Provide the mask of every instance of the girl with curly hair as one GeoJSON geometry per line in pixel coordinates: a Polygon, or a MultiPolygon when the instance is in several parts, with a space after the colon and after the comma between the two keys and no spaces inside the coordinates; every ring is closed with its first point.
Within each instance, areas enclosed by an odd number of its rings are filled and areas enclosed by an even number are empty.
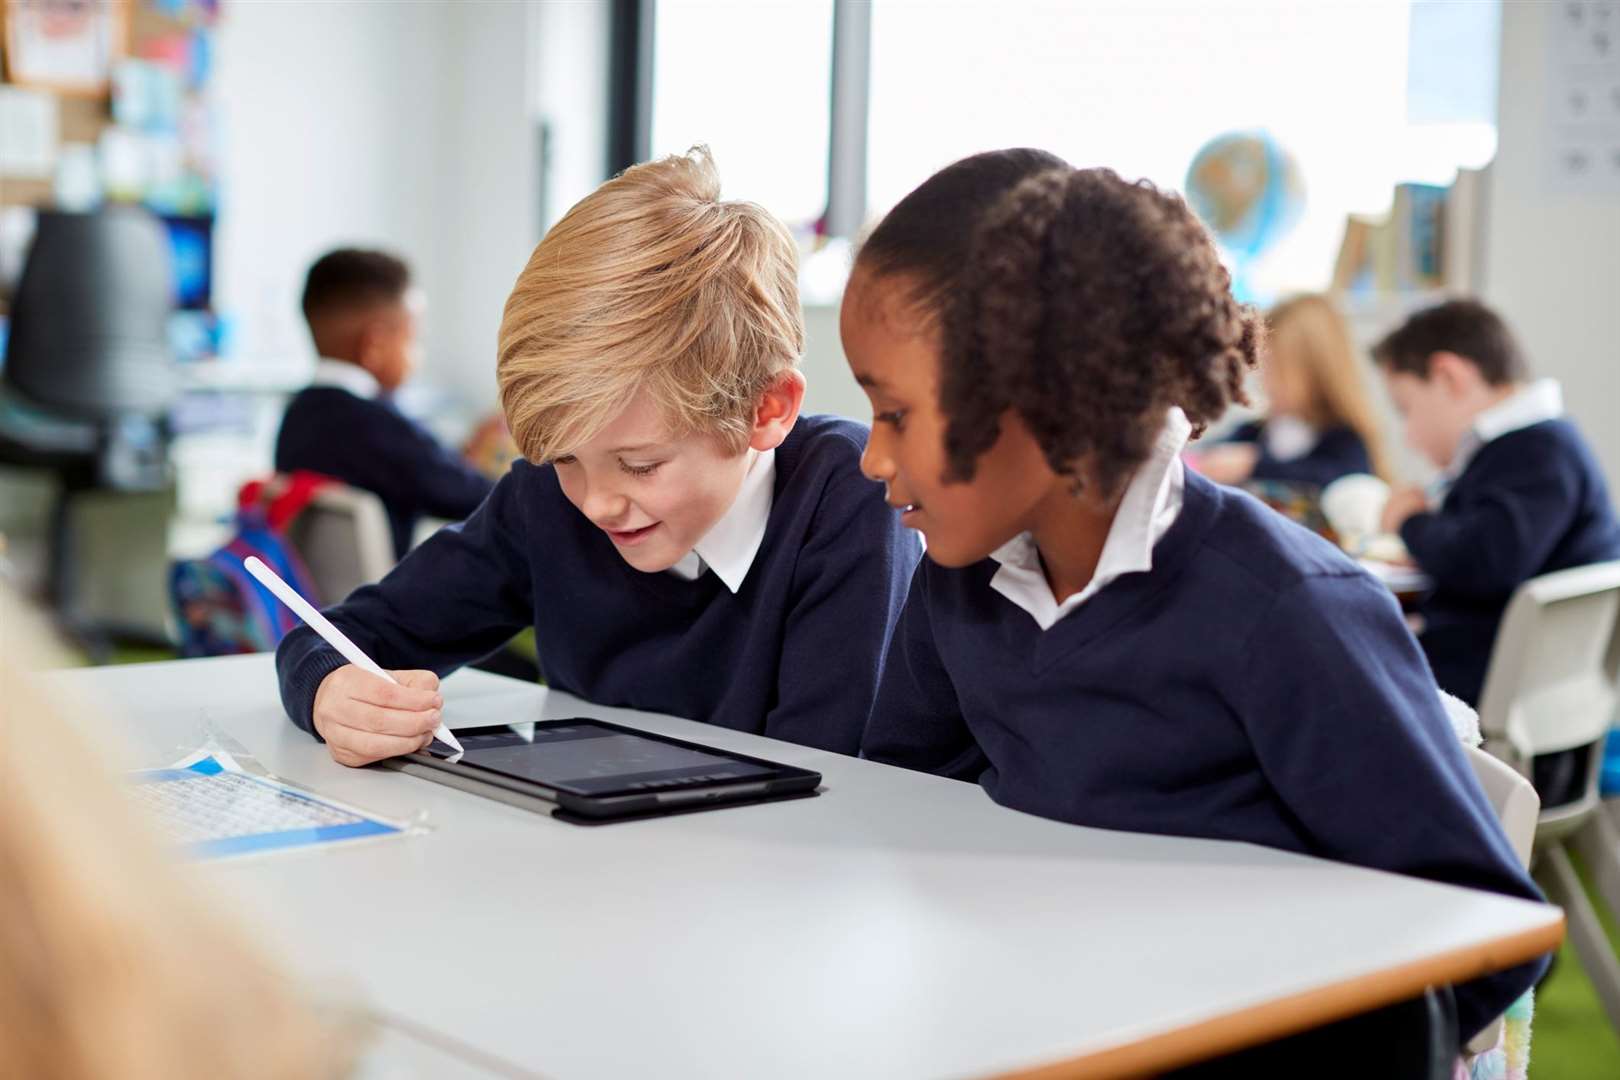
{"type": "MultiPolygon", "coordinates": [[[[840,332],[851,369],[871,400],[875,422],[861,465],[928,545],[895,632],[862,748],[868,758],[978,782],[999,804],[1082,826],[1243,841],[1526,898],[1541,896],[1517,862],[1448,722],[1429,670],[1392,597],[1337,549],[1248,497],[1183,469],[1183,447],[1237,399],[1264,336],[1256,314],[1237,303],[1210,239],[1180,198],[1102,169],[1076,169],[1040,150],[1006,150],[970,157],[937,173],[896,206],[863,243],[843,303],[840,332]]],[[[1457,987],[1458,1046],[1497,1017],[1546,966],[1543,959],[1457,987]]],[[[1364,1024],[1349,1041],[1381,1045],[1425,1019],[1401,1011],[1364,1024]]],[[[1316,1033],[1315,1051],[1349,1036],[1316,1033]]]]}

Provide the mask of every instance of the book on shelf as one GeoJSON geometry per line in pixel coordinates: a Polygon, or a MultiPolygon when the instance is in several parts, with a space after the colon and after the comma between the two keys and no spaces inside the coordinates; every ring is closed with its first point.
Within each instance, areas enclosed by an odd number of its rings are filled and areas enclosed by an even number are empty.
{"type": "Polygon", "coordinates": [[[1332,275],[1332,291],[1346,295],[1407,295],[1437,293],[1471,293],[1477,289],[1479,256],[1478,227],[1483,199],[1484,170],[1462,169],[1452,186],[1410,183],[1396,185],[1390,212],[1383,216],[1349,215],[1332,275]]]}
{"type": "Polygon", "coordinates": [[[1476,294],[1482,284],[1483,245],[1481,241],[1489,174],[1488,167],[1477,169],[1462,168],[1446,197],[1442,234],[1442,263],[1447,288],[1462,294],[1476,294]]]}

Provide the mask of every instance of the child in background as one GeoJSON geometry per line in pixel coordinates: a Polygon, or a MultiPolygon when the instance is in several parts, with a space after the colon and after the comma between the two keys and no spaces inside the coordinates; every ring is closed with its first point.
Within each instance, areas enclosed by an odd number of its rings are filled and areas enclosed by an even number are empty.
{"type": "Polygon", "coordinates": [[[1390,480],[1388,457],[1350,331],[1331,299],[1317,295],[1301,295],[1279,304],[1268,316],[1267,346],[1260,367],[1268,413],[1265,420],[1242,425],[1221,443],[1193,454],[1194,467],[1217,483],[1239,485],[1254,479],[1325,487],[1343,476],[1368,472],[1390,480]]]}
{"type": "MultiPolygon", "coordinates": [[[[842,308],[841,331],[848,363],[873,402],[874,426],[862,466],[926,540],[927,555],[913,580],[862,747],[871,759],[979,782],[995,801],[1026,812],[1093,827],[1244,841],[1516,896],[1537,899],[1453,735],[1425,662],[1392,597],[1333,546],[1239,493],[1182,468],[1185,441],[1237,400],[1262,334],[1255,316],[1238,305],[1211,241],[1180,199],[1101,169],[1076,170],[1042,151],[1011,150],[970,157],[938,173],[891,210],[860,250],[842,308]]],[[[1465,1041],[1497,1017],[1545,968],[1541,960],[1457,987],[1458,1016],[1465,1041]]]]}
{"type": "Polygon", "coordinates": [[[201,884],[165,862],[152,836],[130,819],[130,804],[60,706],[44,694],[32,670],[54,661],[32,654],[46,636],[4,586],[0,584],[0,625],[8,630],[0,657],[0,731],[8,745],[31,748],[0,757],[0,1076],[33,1080],[215,1080],[319,1080],[352,1075],[363,1032],[359,1012],[346,1015],[305,1000],[236,927],[202,898],[201,884]]]}
{"type": "Polygon", "coordinates": [[[320,358],[312,384],[295,396],[286,409],[276,444],[275,467],[279,471],[311,470],[380,496],[388,514],[397,557],[408,551],[415,522],[423,515],[459,520],[470,514],[491,490],[493,482],[442,445],[425,429],[402,414],[389,399],[415,366],[417,316],[408,267],[400,260],[383,252],[342,249],[325,254],[309,270],[301,304],[320,358]]]}
{"type": "Polygon", "coordinates": [[[805,383],[797,368],[804,342],[795,241],[781,223],[753,203],[720,201],[718,174],[705,149],[631,168],[576,205],[542,240],[514,287],[501,326],[498,377],[509,428],[524,454],[467,522],[439,531],[389,573],[326,614],[383,667],[403,668],[398,687],[350,665],[305,627],[286,636],[277,653],[283,703],[294,722],[326,740],[336,761],[356,765],[425,748],[439,716],[438,677],[491,650],[531,623],[547,682],[599,704],[643,708],[846,753],[857,751],[891,629],[921,551],[858,468],[868,430],[854,421],[799,414],[805,383]]]}
{"type": "MultiPolygon", "coordinates": [[[[1584,439],[1563,413],[1561,389],[1554,380],[1532,381],[1516,339],[1501,318],[1477,301],[1454,300],[1418,313],[1377,345],[1374,352],[1404,423],[1407,441],[1442,469],[1445,494],[1435,503],[1419,488],[1395,491],[1384,509],[1383,530],[1400,536],[1413,560],[1436,584],[1421,608],[1421,642],[1441,688],[1477,706],[1499,623],[1512,593],[1525,581],[1553,571],[1620,558],[1620,531],[1603,475],[1584,439]]],[[[1552,792],[1542,790],[1543,802],[1552,806],[1552,792]]]]}

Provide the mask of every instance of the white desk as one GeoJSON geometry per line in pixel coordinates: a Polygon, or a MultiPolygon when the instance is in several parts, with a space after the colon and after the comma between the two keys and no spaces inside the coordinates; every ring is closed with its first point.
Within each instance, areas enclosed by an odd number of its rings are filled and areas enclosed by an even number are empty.
{"type": "Polygon", "coordinates": [[[269,655],[77,671],[55,676],[127,716],[136,766],[165,765],[195,744],[205,716],[280,776],[384,814],[425,813],[432,833],[339,849],[219,864],[209,871],[245,904],[250,925],[296,970],[314,978],[348,977],[372,1002],[549,1078],[952,1077],[1023,1071],[1044,1077],[1117,1075],[1176,1064],[1416,994],[1423,987],[1514,964],[1556,946],[1563,922],[1556,908],[1233,844],[1079,829],[997,808],[978,788],[672,718],[585,706],[561,694],[470,671],[445,684],[451,726],[587,713],[821,770],[826,791],[814,799],[590,828],[574,826],[387,770],[346,770],[281,714],[269,655]]]}

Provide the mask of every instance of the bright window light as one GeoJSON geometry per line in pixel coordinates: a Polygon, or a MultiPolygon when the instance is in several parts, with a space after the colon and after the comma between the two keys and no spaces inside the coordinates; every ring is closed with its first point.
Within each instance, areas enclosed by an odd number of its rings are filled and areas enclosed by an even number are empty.
{"type": "Polygon", "coordinates": [[[707,143],[716,158],[727,197],[755,200],[797,229],[819,219],[826,205],[833,6],[831,0],[659,0],[655,13],[652,148],[654,155],[682,152],[696,143],[707,143]]]}
{"type": "MultiPolygon", "coordinates": [[[[879,0],[873,5],[868,210],[878,216],[936,169],[964,155],[992,148],[1025,145],[1051,150],[1078,166],[1105,165],[1180,191],[1189,163],[1201,145],[1222,132],[1263,127],[1298,160],[1306,189],[1305,216],[1253,269],[1254,281],[1267,293],[1326,287],[1348,214],[1387,210],[1395,183],[1408,180],[1448,183],[1459,165],[1478,166],[1495,154],[1494,116],[1482,122],[1417,124],[1407,118],[1408,48],[1411,9],[1407,0],[1179,0],[1073,0],[981,2],[879,0]]],[[[1494,50],[1496,5],[1483,5],[1494,28],[1481,39],[1494,50]]],[[[1494,51],[1472,62],[1495,66],[1494,51]]]]}

